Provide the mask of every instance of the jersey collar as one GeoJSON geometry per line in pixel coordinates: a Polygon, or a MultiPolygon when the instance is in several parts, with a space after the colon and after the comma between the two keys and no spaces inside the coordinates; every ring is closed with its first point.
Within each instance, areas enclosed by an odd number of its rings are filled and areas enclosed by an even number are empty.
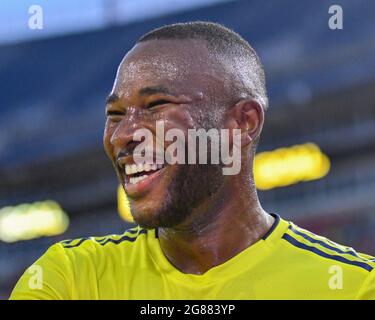
{"type": "Polygon", "coordinates": [[[276,244],[280,241],[282,236],[290,224],[281,218],[278,214],[272,213],[271,215],[276,219],[267,233],[259,240],[222,264],[216,266],[201,275],[189,274],[183,273],[173,266],[165,256],[161,248],[157,235],[157,230],[154,232],[148,232],[147,238],[149,253],[157,268],[166,276],[177,282],[194,283],[206,284],[219,281],[226,281],[231,277],[243,272],[251,272],[251,269],[261,261],[269,256],[273,251],[276,244]]]}

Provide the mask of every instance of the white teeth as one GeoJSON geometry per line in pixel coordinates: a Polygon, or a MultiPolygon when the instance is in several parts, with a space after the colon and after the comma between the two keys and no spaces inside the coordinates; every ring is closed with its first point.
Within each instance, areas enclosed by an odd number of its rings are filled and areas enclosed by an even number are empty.
{"type": "Polygon", "coordinates": [[[138,171],[137,170],[137,166],[138,165],[135,164],[131,165],[131,174],[137,173],[138,171]]]}
{"type": "Polygon", "coordinates": [[[129,179],[130,184],[135,184],[147,178],[149,176],[145,175],[141,175],[143,176],[135,177],[130,177],[130,181],[129,179]]]}
{"type": "Polygon", "coordinates": [[[131,175],[136,173],[147,172],[151,171],[152,170],[157,170],[162,168],[164,166],[161,164],[137,164],[139,165],[133,164],[129,164],[125,165],[125,172],[127,175],[131,175]]]}

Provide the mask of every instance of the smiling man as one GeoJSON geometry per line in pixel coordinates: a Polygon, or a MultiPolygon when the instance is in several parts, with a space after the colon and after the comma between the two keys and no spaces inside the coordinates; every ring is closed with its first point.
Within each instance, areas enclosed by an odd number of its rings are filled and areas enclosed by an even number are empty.
{"type": "MultiPolygon", "coordinates": [[[[138,226],[122,234],[98,238],[94,237],[63,241],[54,245],[21,277],[12,294],[12,299],[366,299],[375,298],[374,259],[300,228],[276,214],[266,212],[259,202],[253,177],[253,161],[268,106],[263,69],[257,55],[250,45],[236,33],[218,24],[201,22],[166,25],[143,36],[123,59],[119,67],[112,91],[107,100],[106,110],[107,118],[104,135],[104,146],[130,201],[132,214],[138,226]],[[240,148],[240,171],[236,174],[223,175],[224,161],[211,161],[211,147],[207,152],[208,164],[157,162],[158,154],[168,148],[175,140],[157,138],[157,123],[162,123],[166,132],[171,131],[187,138],[191,129],[227,130],[229,148],[233,151],[236,146],[240,148]],[[153,149],[150,163],[135,162],[135,151],[142,142],[153,149]],[[139,130],[145,130],[152,136],[147,143],[138,137],[139,130]],[[235,133],[240,130],[239,141],[235,143],[235,133]]],[[[194,146],[197,158],[202,151],[194,146]]],[[[192,148],[185,143],[185,152],[192,148]]]]}

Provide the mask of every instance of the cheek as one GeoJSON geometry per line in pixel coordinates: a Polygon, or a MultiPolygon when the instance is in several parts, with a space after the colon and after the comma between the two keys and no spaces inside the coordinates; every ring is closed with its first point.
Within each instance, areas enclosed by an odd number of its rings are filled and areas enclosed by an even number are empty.
{"type": "MultiPolygon", "coordinates": [[[[164,126],[164,133],[166,134],[170,129],[181,131],[184,137],[184,141],[180,140],[185,147],[188,140],[188,129],[195,129],[196,125],[195,121],[194,121],[190,111],[187,107],[185,108],[182,106],[177,106],[176,108],[172,108],[165,112],[163,116],[164,126]]],[[[172,141],[165,141],[164,144],[165,148],[166,148],[173,143],[175,147],[176,138],[172,141]]],[[[175,158],[178,155],[174,154],[175,158]]]]}
{"type": "Polygon", "coordinates": [[[113,146],[111,143],[111,139],[114,132],[114,127],[112,123],[111,125],[107,119],[107,121],[105,125],[103,136],[103,144],[106,154],[111,158],[112,156],[113,146]]]}
{"type": "Polygon", "coordinates": [[[178,107],[171,109],[164,113],[164,117],[163,118],[165,125],[165,130],[172,129],[174,128],[179,129],[185,132],[186,134],[188,129],[192,129],[196,127],[196,125],[195,121],[194,121],[190,111],[187,107],[179,106],[178,107]]]}

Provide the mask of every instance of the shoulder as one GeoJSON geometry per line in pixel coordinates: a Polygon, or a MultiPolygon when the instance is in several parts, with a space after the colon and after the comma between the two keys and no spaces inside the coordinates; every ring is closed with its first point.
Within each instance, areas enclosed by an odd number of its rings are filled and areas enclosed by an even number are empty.
{"type": "Polygon", "coordinates": [[[67,255],[74,255],[88,253],[99,253],[114,250],[118,250],[124,246],[128,246],[132,247],[135,242],[141,242],[143,238],[142,235],[147,234],[147,230],[137,226],[126,230],[121,234],[114,234],[98,237],[94,236],[81,238],[64,240],[57,243],[67,255]]]}
{"type": "Polygon", "coordinates": [[[337,243],[329,239],[297,226],[293,222],[288,222],[282,234],[278,249],[275,254],[282,269],[288,270],[288,273],[293,273],[293,281],[308,284],[312,295],[314,294],[318,297],[328,297],[334,299],[352,299],[356,298],[361,299],[375,299],[375,258],[369,255],[358,252],[351,247],[337,243]]]}
{"type": "Polygon", "coordinates": [[[127,230],[122,235],[110,235],[102,237],[86,237],[82,238],[65,240],[54,244],[25,272],[18,282],[11,296],[12,299],[75,299],[79,297],[94,298],[96,290],[98,278],[98,273],[105,272],[108,268],[115,270],[114,274],[120,274],[124,267],[123,260],[130,260],[135,256],[138,250],[132,250],[135,244],[141,244],[145,242],[141,240],[148,231],[139,227],[135,227],[127,230]],[[42,286],[38,290],[31,290],[29,283],[37,278],[38,274],[40,274],[42,286]]]}
{"type": "Polygon", "coordinates": [[[132,228],[128,229],[122,234],[114,234],[98,237],[93,236],[74,239],[70,239],[64,240],[59,242],[63,248],[68,249],[79,247],[83,247],[93,245],[97,246],[98,245],[103,247],[109,243],[115,244],[119,244],[123,242],[133,242],[141,235],[147,233],[147,230],[137,226],[132,228]]]}
{"type": "Polygon", "coordinates": [[[351,247],[339,244],[325,237],[317,235],[290,222],[288,227],[282,237],[284,241],[295,254],[301,254],[312,258],[321,263],[325,263],[330,264],[334,263],[346,269],[366,275],[375,268],[375,258],[369,255],[357,252],[356,250],[351,247]]]}

